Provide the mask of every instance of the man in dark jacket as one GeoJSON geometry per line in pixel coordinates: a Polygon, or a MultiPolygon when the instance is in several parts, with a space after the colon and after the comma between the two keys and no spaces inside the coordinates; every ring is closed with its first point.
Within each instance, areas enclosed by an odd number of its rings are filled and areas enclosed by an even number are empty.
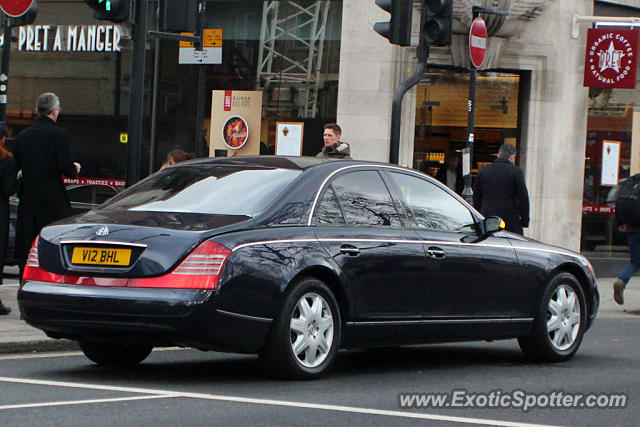
{"type": "Polygon", "coordinates": [[[493,162],[480,170],[476,179],[473,191],[473,199],[474,205],[484,216],[499,216],[505,221],[506,230],[523,235],[523,227],[529,227],[529,198],[522,170],[514,164],[516,151],[514,146],[509,144],[503,144],[499,150],[498,158],[493,162]]]}
{"type": "Polygon", "coordinates": [[[324,126],[323,138],[324,146],[321,152],[315,156],[319,158],[334,159],[351,159],[350,154],[350,147],[347,143],[340,141],[341,135],[341,130],[340,126],[334,123],[329,123],[324,126]]]}
{"type": "Polygon", "coordinates": [[[56,123],[60,110],[59,98],[54,93],[44,93],[38,98],[37,107],[39,118],[35,124],[25,129],[17,136],[15,144],[17,166],[22,172],[22,180],[18,193],[19,201],[16,231],[15,256],[22,272],[32,243],[43,226],[71,215],[71,209],[62,176],[75,178],[80,170],[80,163],[74,163],[71,156],[68,133],[56,123]]]}

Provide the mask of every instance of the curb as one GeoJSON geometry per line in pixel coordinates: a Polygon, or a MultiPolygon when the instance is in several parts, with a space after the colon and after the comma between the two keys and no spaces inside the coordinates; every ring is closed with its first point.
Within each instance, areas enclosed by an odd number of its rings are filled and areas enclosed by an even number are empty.
{"type": "Polygon", "coordinates": [[[79,351],[80,347],[76,341],[64,339],[44,339],[42,340],[35,340],[19,342],[8,342],[0,343],[0,355],[13,354],[36,353],[68,351],[79,351]]]}

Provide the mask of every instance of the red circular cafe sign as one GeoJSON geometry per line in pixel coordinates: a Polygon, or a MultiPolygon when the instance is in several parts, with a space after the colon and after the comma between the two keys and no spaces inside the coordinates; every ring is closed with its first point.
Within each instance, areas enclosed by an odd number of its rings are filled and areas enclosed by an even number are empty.
{"type": "Polygon", "coordinates": [[[638,46],[640,38],[640,30],[608,29],[589,29],[586,48],[584,86],[591,87],[622,88],[635,89],[638,57],[638,46]]]}
{"type": "Polygon", "coordinates": [[[487,28],[485,22],[482,18],[478,17],[472,23],[469,36],[469,46],[471,61],[476,68],[480,68],[485,60],[487,44],[487,35],[488,37],[487,28]]]}
{"type": "Polygon", "coordinates": [[[27,12],[31,6],[34,0],[0,0],[0,8],[4,13],[10,17],[17,17],[21,16],[27,12]]]}

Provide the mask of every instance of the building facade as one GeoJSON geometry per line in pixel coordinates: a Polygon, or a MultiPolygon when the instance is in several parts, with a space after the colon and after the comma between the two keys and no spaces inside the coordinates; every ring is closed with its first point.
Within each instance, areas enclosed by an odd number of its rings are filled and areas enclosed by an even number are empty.
{"type": "MultiPolygon", "coordinates": [[[[596,258],[624,258],[624,244],[606,208],[609,188],[598,185],[603,140],[621,141],[620,180],[637,170],[640,163],[640,126],[637,90],[596,90],[583,87],[585,47],[589,24],[580,24],[575,38],[573,16],[640,16],[640,0],[454,0],[454,33],[451,47],[432,48],[424,77],[403,99],[400,163],[430,173],[443,166],[445,153],[460,151],[466,144],[468,84],[468,34],[473,4],[508,12],[508,16],[485,16],[489,32],[487,59],[478,74],[473,172],[494,159],[500,144],[507,142],[517,146],[517,163],[523,168],[531,199],[531,224],[524,234],[544,242],[584,252],[596,258]]],[[[206,2],[205,27],[222,30],[221,64],[189,65],[178,63],[179,49],[177,41],[149,41],[147,48],[145,88],[145,128],[142,149],[143,176],[157,169],[167,151],[176,146],[198,152],[195,130],[203,121],[197,117],[198,67],[205,67],[204,130],[211,115],[211,91],[262,91],[262,122],[260,133],[264,154],[274,151],[276,121],[304,122],[303,155],[312,155],[321,149],[323,123],[338,121],[354,158],[388,162],[390,146],[391,102],[395,89],[415,71],[420,1],[414,1],[413,47],[396,47],[372,30],[375,22],[388,20],[388,15],[371,0],[315,1],[212,0],[206,2]]],[[[76,156],[91,176],[124,178],[126,161],[126,138],[131,62],[131,25],[95,21],[84,1],[39,0],[39,14],[33,26],[14,29],[7,118],[14,134],[32,121],[35,97],[48,90],[59,94],[62,101],[61,123],[70,131],[76,156]],[[58,36],[60,49],[53,49],[58,36]]],[[[156,28],[155,13],[150,13],[149,28],[156,28]]],[[[149,8],[154,12],[157,2],[150,1],[149,8]]]]}

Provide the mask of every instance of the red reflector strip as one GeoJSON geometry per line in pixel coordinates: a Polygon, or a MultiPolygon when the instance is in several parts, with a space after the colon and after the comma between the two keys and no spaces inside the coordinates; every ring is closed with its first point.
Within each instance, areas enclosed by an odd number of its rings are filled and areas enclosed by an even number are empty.
{"type": "Polygon", "coordinates": [[[97,286],[108,287],[125,287],[158,288],[193,289],[216,289],[218,282],[218,276],[210,275],[201,275],[193,276],[169,274],[153,278],[115,278],[93,277],[66,275],[57,274],[48,272],[38,267],[25,266],[23,276],[23,280],[39,281],[53,283],[58,283],[72,285],[97,286]]]}

